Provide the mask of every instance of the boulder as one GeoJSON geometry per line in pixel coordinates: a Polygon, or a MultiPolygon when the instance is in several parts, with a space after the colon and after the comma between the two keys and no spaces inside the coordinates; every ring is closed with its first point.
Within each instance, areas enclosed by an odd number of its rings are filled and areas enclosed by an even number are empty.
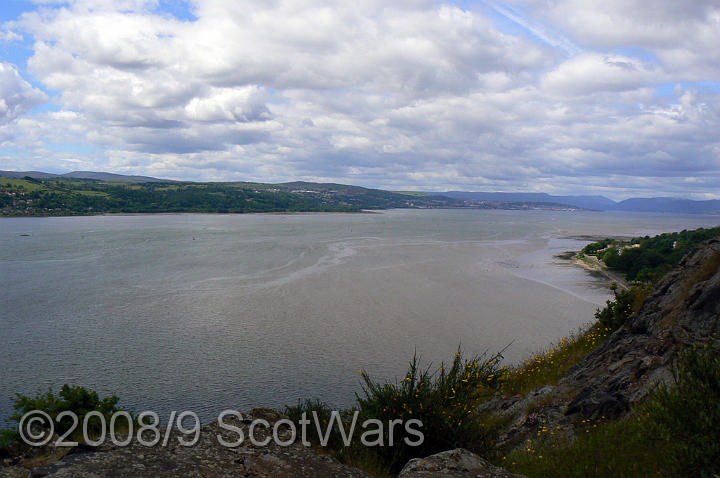
{"type": "Polygon", "coordinates": [[[452,450],[446,451],[424,458],[416,458],[407,463],[398,476],[398,478],[512,478],[527,478],[523,475],[513,474],[502,468],[494,466],[479,456],[465,449],[459,448],[452,450]]]}

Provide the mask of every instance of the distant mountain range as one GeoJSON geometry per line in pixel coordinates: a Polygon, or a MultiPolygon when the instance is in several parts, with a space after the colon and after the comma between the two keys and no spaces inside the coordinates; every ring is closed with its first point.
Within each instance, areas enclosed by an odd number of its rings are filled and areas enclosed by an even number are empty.
{"type": "Polygon", "coordinates": [[[698,201],[683,199],[663,197],[657,198],[634,198],[628,199],[616,204],[613,210],[645,212],[695,213],[720,213],[720,200],[714,200],[698,201]]]}
{"type": "Polygon", "coordinates": [[[620,202],[616,202],[604,196],[556,196],[543,193],[501,193],[479,192],[450,191],[434,193],[470,202],[495,201],[513,201],[555,203],[586,209],[606,211],[650,212],[673,213],[713,214],[720,213],[720,200],[711,200],[699,201],[686,199],[665,197],[649,198],[631,198],[620,202]]]}
{"type": "Polygon", "coordinates": [[[469,201],[503,201],[518,202],[551,203],[562,204],[579,208],[597,210],[607,210],[618,204],[605,196],[555,196],[544,193],[512,193],[490,192],[476,192],[450,191],[435,193],[449,197],[469,201]]]}
{"type": "Polygon", "coordinates": [[[112,182],[171,182],[167,180],[144,176],[124,175],[104,172],[84,171],[75,171],[63,174],[57,174],[35,171],[0,171],[0,176],[15,178],[19,178],[30,177],[36,179],[68,178],[75,179],[89,179],[112,182]]]}
{"type": "MultiPolygon", "coordinates": [[[[346,185],[297,182],[278,184],[244,183],[236,182],[224,184],[241,184],[266,191],[279,190],[295,193],[310,193],[332,195],[334,199],[340,199],[346,204],[360,205],[371,199],[372,207],[398,207],[398,204],[406,204],[410,207],[460,207],[518,209],[583,209],[605,211],[651,212],[670,213],[720,214],[720,200],[711,200],[699,201],[686,199],[665,197],[649,198],[633,198],[618,202],[601,195],[553,195],[541,193],[468,192],[464,191],[432,192],[392,192],[346,185]],[[408,196],[414,197],[413,201],[408,196]]],[[[111,183],[119,183],[128,182],[141,183],[171,182],[180,184],[185,182],[174,181],[145,176],[125,175],[104,172],[86,171],[75,171],[63,174],[56,174],[37,171],[0,171],[0,176],[13,178],[54,179],[87,179],[111,183]]]]}

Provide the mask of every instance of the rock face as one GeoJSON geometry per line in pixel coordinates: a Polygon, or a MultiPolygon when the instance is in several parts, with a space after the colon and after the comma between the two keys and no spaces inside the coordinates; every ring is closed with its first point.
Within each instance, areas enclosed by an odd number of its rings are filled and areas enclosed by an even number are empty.
{"type": "Polygon", "coordinates": [[[571,370],[561,386],[579,388],[583,389],[568,406],[567,414],[581,413],[587,418],[596,418],[603,415],[615,418],[628,411],[629,407],[643,400],[655,384],[672,379],[670,368],[679,351],[688,344],[702,345],[720,333],[720,237],[707,242],[683,259],[679,265],[662,279],[636,315],[610,337],[608,341],[588,356],[571,370]]]}
{"type": "Polygon", "coordinates": [[[460,448],[439,453],[422,459],[418,458],[411,460],[401,471],[397,478],[516,478],[525,478],[524,475],[513,474],[501,468],[494,466],[479,456],[464,449],[460,448]]]}
{"type": "Polygon", "coordinates": [[[672,380],[671,368],[680,351],[687,345],[701,345],[720,335],[720,238],[716,238],[702,244],[682,260],[679,265],[662,278],[636,315],[609,337],[607,341],[577,364],[556,386],[545,386],[533,391],[526,396],[496,399],[485,405],[480,412],[497,414],[508,419],[513,424],[501,440],[501,446],[511,446],[537,434],[542,427],[550,428],[571,437],[577,425],[589,421],[618,419],[628,413],[633,406],[643,401],[657,384],[668,383],[672,380]]]}

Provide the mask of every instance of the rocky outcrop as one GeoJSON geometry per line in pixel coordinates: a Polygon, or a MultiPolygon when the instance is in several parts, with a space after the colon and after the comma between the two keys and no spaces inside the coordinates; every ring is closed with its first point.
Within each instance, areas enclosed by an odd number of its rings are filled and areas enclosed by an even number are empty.
{"type": "Polygon", "coordinates": [[[702,345],[720,334],[720,237],[707,242],[683,259],[679,265],[662,279],[636,315],[610,337],[608,341],[581,361],[560,384],[562,388],[581,388],[580,392],[568,406],[567,414],[581,413],[584,417],[593,419],[603,415],[609,418],[616,418],[628,411],[631,406],[644,400],[655,384],[671,380],[670,368],[679,351],[688,345],[702,345]]]}
{"type": "Polygon", "coordinates": [[[617,419],[626,415],[636,404],[641,403],[658,384],[672,381],[672,366],[680,351],[688,345],[701,345],[718,337],[720,333],[720,238],[716,238],[702,244],[688,255],[660,281],[637,313],[602,345],[583,359],[555,386],[544,386],[523,397],[498,398],[484,405],[479,411],[498,415],[512,424],[500,440],[501,447],[511,447],[537,435],[538,430],[550,429],[571,439],[576,429],[590,422],[617,419]]]}
{"type": "Polygon", "coordinates": [[[418,458],[411,460],[401,471],[397,478],[525,478],[524,475],[513,474],[499,467],[494,466],[479,456],[467,450],[460,448],[439,453],[422,459],[418,458]]]}
{"type": "MultiPolygon", "coordinates": [[[[58,461],[29,469],[27,461],[0,469],[0,477],[94,478],[117,477],[149,478],[238,477],[267,478],[292,478],[296,477],[319,478],[368,478],[372,476],[358,469],[343,465],[327,455],[297,442],[289,446],[280,446],[271,438],[266,446],[253,446],[248,440],[237,446],[223,446],[218,438],[222,437],[227,444],[238,440],[238,433],[221,427],[215,422],[202,428],[198,442],[192,446],[183,446],[178,442],[179,434],[173,431],[164,447],[159,444],[148,448],[138,443],[123,447],[111,445],[95,448],[80,445],[58,461]]],[[[272,437],[273,426],[283,416],[272,409],[256,409],[243,421],[232,418],[227,419],[228,424],[239,427],[245,437],[249,436],[248,428],[252,419],[264,419],[271,427],[258,426],[253,433],[258,443],[272,437]]],[[[278,427],[278,438],[286,442],[291,436],[288,428],[278,427]]]]}

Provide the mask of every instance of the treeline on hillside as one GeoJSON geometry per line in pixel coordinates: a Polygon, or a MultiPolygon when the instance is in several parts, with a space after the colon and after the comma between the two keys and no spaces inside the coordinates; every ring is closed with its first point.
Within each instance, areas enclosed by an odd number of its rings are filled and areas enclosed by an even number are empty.
{"type": "Polygon", "coordinates": [[[201,212],[224,213],[321,211],[354,211],[377,208],[377,204],[359,199],[352,202],[335,199],[331,195],[312,192],[299,193],[253,187],[245,183],[186,183],[164,182],[142,183],[113,183],[83,180],[45,180],[0,178],[0,214],[8,216],[34,216],[106,213],[144,213],[201,212]]]}
{"type": "Polygon", "coordinates": [[[588,245],[581,252],[587,255],[594,255],[609,268],[623,273],[629,281],[651,282],[657,279],[673,266],[693,247],[701,242],[714,237],[720,235],[720,227],[714,228],[700,228],[692,231],[684,230],[680,232],[666,233],[651,237],[647,236],[634,238],[630,241],[621,241],[608,238],[588,245]]]}
{"type": "Polygon", "coordinates": [[[206,183],[167,181],[143,182],[123,182],[89,179],[47,178],[38,180],[27,176],[23,178],[0,177],[0,215],[17,216],[73,215],[103,213],[152,213],[175,212],[229,213],[274,212],[355,212],[366,209],[463,207],[461,201],[437,195],[414,195],[346,185],[298,182],[281,184],[274,184],[239,182],[221,183],[214,182],[206,183]]]}

